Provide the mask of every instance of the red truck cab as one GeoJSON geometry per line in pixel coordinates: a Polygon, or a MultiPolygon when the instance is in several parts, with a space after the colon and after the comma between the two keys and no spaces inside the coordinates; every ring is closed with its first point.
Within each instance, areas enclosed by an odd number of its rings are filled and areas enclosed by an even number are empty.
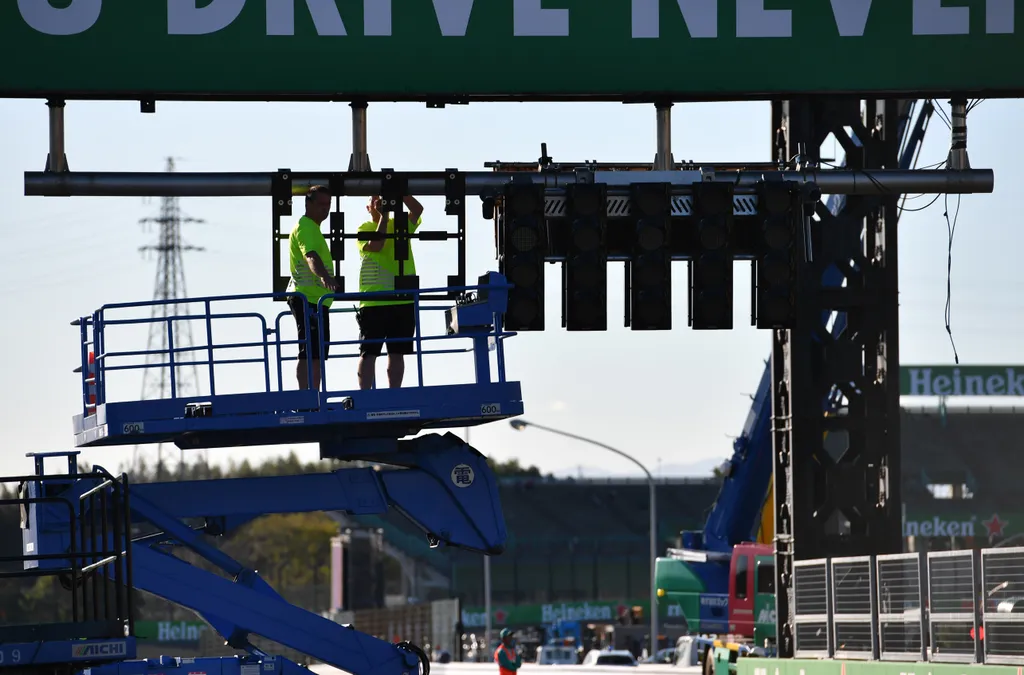
{"type": "Polygon", "coordinates": [[[774,565],[765,565],[764,556],[774,556],[773,545],[754,543],[741,543],[734,547],[730,565],[729,594],[729,623],[730,633],[736,635],[753,636],[755,620],[755,601],[755,596],[759,592],[764,593],[767,574],[772,576],[771,585],[774,589],[774,565]]]}

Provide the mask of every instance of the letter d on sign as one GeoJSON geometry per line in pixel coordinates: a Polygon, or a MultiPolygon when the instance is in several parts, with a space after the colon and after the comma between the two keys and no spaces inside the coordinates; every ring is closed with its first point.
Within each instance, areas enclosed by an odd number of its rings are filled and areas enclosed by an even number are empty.
{"type": "Polygon", "coordinates": [[[72,0],[67,7],[59,8],[52,6],[49,0],[18,0],[18,9],[25,22],[36,31],[50,35],[75,35],[90,29],[98,21],[102,8],[102,0],[72,0]]]}
{"type": "Polygon", "coordinates": [[[218,32],[232,23],[239,15],[244,7],[246,0],[213,0],[206,7],[198,8],[198,0],[168,0],[168,35],[200,35],[218,32]]]}

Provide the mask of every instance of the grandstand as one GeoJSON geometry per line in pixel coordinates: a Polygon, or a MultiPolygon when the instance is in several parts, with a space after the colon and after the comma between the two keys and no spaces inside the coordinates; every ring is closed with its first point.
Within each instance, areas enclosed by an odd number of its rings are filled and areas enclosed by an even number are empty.
{"type": "Polygon", "coordinates": [[[932,510],[939,516],[945,511],[964,513],[968,503],[970,512],[980,516],[996,513],[1024,513],[1024,501],[1014,467],[1024,441],[1024,411],[1011,407],[973,408],[934,408],[928,409],[904,409],[902,416],[902,455],[905,492],[904,500],[909,510],[932,510]]]}
{"type": "MultiPolygon", "coordinates": [[[[500,481],[501,497],[509,534],[509,544],[504,554],[492,560],[492,597],[494,602],[512,604],[594,600],[617,600],[646,596],[649,580],[648,533],[649,522],[648,485],[645,479],[569,479],[505,478],[500,481]]],[[[465,552],[430,550],[421,532],[400,515],[388,513],[385,517],[366,518],[347,516],[343,519],[351,526],[383,528],[385,538],[407,558],[427,564],[450,578],[450,587],[433,591],[441,597],[456,594],[465,605],[483,605],[481,556],[465,552]]],[[[660,550],[677,544],[680,530],[700,528],[720,486],[718,478],[661,479],[657,486],[660,550]]]]}

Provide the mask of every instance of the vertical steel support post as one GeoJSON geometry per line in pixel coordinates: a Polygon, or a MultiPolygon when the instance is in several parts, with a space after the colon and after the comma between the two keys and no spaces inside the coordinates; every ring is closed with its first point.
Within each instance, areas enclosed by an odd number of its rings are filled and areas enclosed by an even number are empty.
{"type": "Polygon", "coordinates": [[[355,101],[349,104],[352,109],[352,149],[348,171],[352,172],[371,171],[370,159],[368,153],[367,112],[368,104],[364,101],[355,101]]]}
{"type": "MultiPolygon", "coordinates": [[[[825,557],[898,553],[902,550],[900,467],[897,234],[896,229],[898,193],[875,196],[850,196],[835,216],[819,201],[808,227],[810,260],[801,262],[796,328],[773,333],[772,380],[778,639],[780,657],[793,657],[794,643],[793,561],[825,557]],[[831,335],[825,325],[833,312],[846,313],[847,327],[838,335],[831,335]],[[840,271],[847,286],[822,287],[822,277],[831,266],[840,271]],[[835,410],[826,407],[829,399],[839,401],[835,410]]],[[[805,167],[820,164],[820,146],[832,132],[846,152],[848,169],[897,169],[899,101],[867,100],[864,112],[858,99],[808,98],[773,103],[775,157],[786,163],[798,156],[805,167]]]]}
{"type": "Polygon", "coordinates": [[[654,163],[654,169],[658,171],[665,171],[672,170],[674,163],[672,152],[671,113],[673,105],[671,102],[657,102],[656,107],[657,133],[657,151],[654,163]]]}
{"type": "Polygon", "coordinates": [[[45,171],[59,173],[68,171],[65,147],[65,119],[64,115],[66,103],[63,99],[48,99],[47,104],[49,111],[49,150],[45,171]]]}

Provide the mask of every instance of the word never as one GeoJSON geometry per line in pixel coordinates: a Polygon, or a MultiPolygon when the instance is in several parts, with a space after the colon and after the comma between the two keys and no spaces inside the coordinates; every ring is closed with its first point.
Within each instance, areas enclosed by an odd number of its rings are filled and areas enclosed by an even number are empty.
{"type": "MultiPolygon", "coordinates": [[[[167,0],[167,31],[169,35],[202,35],[216,33],[231,25],[250,1],[266,3],[266,36],[295,35],[295,11],[298,0],[213,0],[201,8],[198,0],[167,0]]],[[[102,13],[103,0],[72,0],[67,7],[56,8],[47,0],[17,0],[18,8],[25,23],[40,33],[65,36],[78,34],[93,28],[102,13]]],[[[791,38],[793,34],[793,9],[765,9],[763,0],[731,0],[736,3],[736,38],[791,38]]],[[[566,8],[544,8],[541,0],[513,0],[513,34],[518,37],[568,37],[570,33],[570,10],[566,8]]],[[[942,6],[942,0],[912,0],[912,35],[964,35],[970,32],[970,7],[942,6]]],[[[675,0],[691,38],[719,38],[718,12],[720,0],[675,0]]],[[[862,37],[874,0],[829,0],[839,35],[845,37],[862,37]]],[[[476,0],[431,0],[442,36],[465,37],[476,0]]],[[[660,38],[660,0],[628,0],[631,4],[632,38],[643,39],[660,38]]],[[[335,0],[304,0],[319,36],[347,36],[348,32],[335,0]]],[[[362,0],[364,12],[363,36],[392,36],[392,0],[362,0]]],[[[987,34],[1012,34],[1014,30],[1014,0],[985,0],[985,29],[987,34]]]]}

